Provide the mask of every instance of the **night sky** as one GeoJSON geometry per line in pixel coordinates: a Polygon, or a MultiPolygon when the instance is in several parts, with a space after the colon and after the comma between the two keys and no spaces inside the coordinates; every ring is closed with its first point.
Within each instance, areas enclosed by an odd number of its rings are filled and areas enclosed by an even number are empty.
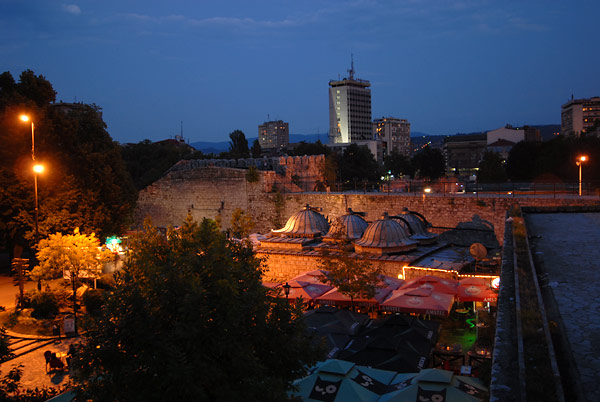
{"type": "Polygon", "coordinates": [[[183,120],[184,136],[192,141],[227,141],[229,132],[240,128],[249,137],[257,137],[257,126],[268,118],[289,121],[291,133],[326,135],[328,127],[328,80],[346,76],[352,53],[357,77],[371,81],[373,117],[390,116],[409,119],[412,130],[433,134],[481,131],[509,124],[560,124],[560,106],[573,95],[578,98],[600,95],[600,54],[597,41],[600,1],[440,1],[418,0],[396,1],[286,1],[166,1],[142,0],[102,1],[0,0],[0,70],[9,71],[17,78],[27,68],[45,76],[58,92],[57,101],[94,103],[102,107],[110,135],[119,142],[137,142],[144,139],[159,140],[178,134],[183,120]]]}

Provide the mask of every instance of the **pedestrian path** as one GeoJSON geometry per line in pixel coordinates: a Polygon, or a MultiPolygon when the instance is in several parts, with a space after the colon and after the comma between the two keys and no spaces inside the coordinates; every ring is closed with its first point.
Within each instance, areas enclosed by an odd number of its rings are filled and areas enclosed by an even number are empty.
{"type": "Polygon", "coordinates": [[[57,339],[52,337],[40,337],[21,335],[13,333],[9,333],[9,343],[11,351],[15,354],[14,358],[0,365],[0,370],[2,375],[6,375],[12,368],[20,365],[22,370],[22,376],[20,384],[21,389],[30,388],[52,387],[61,386],[67,384],[69,380],[69,376],[68,372],[56,372],[46,373],[46,360],[44,356],[44,351],[67,353],[70,345],[75,342],[79,342],[81,338],[77,337],[57,339]]]}
{"type": "Polygon", "coordinates": [[[580,378],[583,394],[591,401],[597,401],[600,394],[600,381],[598,381],[600,370],[600,290],[600,213],[565,213],[563,214],[530,214],[528,219],[532,226],[529,234],[538,236],[535,241],[537,253],[542,253],[545,269],[548,275],[548,282],[552,289],[566,330],[567,336],[580,378]]]}

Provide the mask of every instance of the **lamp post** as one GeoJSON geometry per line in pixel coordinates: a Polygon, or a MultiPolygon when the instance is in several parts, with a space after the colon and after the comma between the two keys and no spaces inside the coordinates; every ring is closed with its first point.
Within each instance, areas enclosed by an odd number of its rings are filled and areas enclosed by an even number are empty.
{"type": "Polygon", "coordinates": [[[579,168],[579,196],[583,195],[582,194],[582,164],[587,161],[587,156],[583,155],[581,156],[579,156],[576,160],[576,164],[579,168]]]}
{"type": "Polygon", "coordinates": [[[290,286],[288,282],[286,282],[284,286],[283,284],[284,293],[286,298],[287,301],[289,296],[291,286],[290,286]]]}
{"type": "Polygon", "coordinates": [[[40,164],[35,164],[35,126],[33,122],[28,115],[23,114],[19,116],[21,121],[26,122],[31,122],[31,129],[32,145],[31,152],[32,160],[34,163],[33,169],[34,173],[34,187],[35,209],[35,238],[36,246],[39,241],[38,213],[38,205],[37,182],[37,175],[44,171],[44,166],[40,164]]]}

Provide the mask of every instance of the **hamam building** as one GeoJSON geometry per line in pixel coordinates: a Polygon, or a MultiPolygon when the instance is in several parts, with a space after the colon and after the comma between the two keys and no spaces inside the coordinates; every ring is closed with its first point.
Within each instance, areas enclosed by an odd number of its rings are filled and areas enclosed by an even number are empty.
{"type": "Polygon", "coordinates": [[[370,140],[372,139],[371,104],[371,99],[370,82],[365,80],[354,78],[354,68],[352,64],[348,78],[329,82],[329,111],[330,117],[329,140],[329,144],[342,144],[370,140]]]}

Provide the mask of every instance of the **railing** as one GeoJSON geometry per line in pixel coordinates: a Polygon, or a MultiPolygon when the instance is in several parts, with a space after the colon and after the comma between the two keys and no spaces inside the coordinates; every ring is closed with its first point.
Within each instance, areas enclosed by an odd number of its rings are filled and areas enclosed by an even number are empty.
{"type": "MultiPolygon", "coordinates": [[[[431,194],[438,196],[469,196],[522,197],[541,196],[554,198],[575,197],[579,196],[579,182],[509,182],[501,183],[451,182],[397,181],[369,181],[355,180],[334,183],[328,186],[321,184],[317,185],[302,181],[295,186],[290,185],[289,181],[276,179],[275,186],[282,192],[315,192],[380,194],[401,195],[415,195],[419,196],[431,194]]],[[[581,186],[581,196],[600,198],[600,181],[584,181],[581,186]]]]}

